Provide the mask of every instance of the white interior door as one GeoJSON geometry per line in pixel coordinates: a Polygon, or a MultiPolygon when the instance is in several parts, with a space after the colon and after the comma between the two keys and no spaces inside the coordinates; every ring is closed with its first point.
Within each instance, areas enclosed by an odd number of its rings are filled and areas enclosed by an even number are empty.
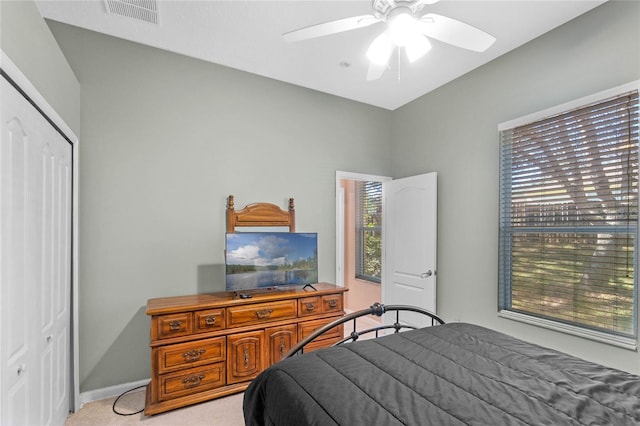
{"type": "Polygon", "coordinates": [[[70,369],[71,273],[72,147],[22,95],[0,76],[0,127],[1,135],[0,158],[0,297],[1,315],[0,338],[0,425],[63,425],[68,413],[71,382],[70,369]]]}
{"type": "MultiPolygon", "coordinates": [[[[383,303],[387,305],[408,305],[419,306],[436,314],[436,283],[437,173],[430,173],[382,183],[383,184],[383,284],[382,293],[383,303]]],[[[405,321],[415,326],[427,326],[427,320],[417,313],[403,317],[405,321]]]]}

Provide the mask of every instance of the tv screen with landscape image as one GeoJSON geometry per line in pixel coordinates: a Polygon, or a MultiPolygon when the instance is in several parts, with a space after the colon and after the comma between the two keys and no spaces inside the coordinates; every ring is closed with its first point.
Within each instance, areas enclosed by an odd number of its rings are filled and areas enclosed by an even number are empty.
{"type": "Polygon", "coordinates": [[[317,233],[265,232],[237,232],[226,234],[226,291],[236,291],[284,286],[310,285],[318,282],[317,239],[317,233]]]}

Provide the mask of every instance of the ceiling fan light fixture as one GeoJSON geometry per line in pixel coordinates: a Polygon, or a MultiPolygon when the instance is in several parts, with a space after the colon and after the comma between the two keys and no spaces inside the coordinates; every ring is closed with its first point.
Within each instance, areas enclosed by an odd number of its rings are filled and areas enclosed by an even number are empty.
{"type": "Polygon", "coordinates": [[[395,14],[389,19],[387,24],[389,36],[395,45],[400,47],[405,46],[413,40],[416,36],[421,35],[415,18],[411,14],[409,9],[403,10],[395,14]]]}
{"type": "Polygon", "coordinates": [[[431,44],[426,37],[420,36],[416,36],[404,46],[407,57],[410,63],[412,63],[423,57],[431,48],[431,44]]]}
{"type": "Polygon", "coordinates": [[[395,47],[388,34],[384,32],[374,39],[367,51],[366,55],[369,60],[376,65],[385,66],[387,65],[390,57],[395,47]]]}

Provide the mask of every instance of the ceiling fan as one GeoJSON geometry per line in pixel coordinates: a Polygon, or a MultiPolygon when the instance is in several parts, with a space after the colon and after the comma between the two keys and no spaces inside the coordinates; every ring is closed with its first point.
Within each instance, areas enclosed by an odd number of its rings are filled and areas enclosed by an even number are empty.
{"type": "Polygon", "coordinates": [[[495,42],[495,37],[475,27],[457,20],[433,13],[423,13],[424,7],[440,0],[372,0],[373,14],[356,16],[314,25],[282,34],[284,39],[291,42],[300,41],[366,27],[381,22],[386,23],[386,29],[372,41],[367,51],[367,56],[370,62],[366,80],[376,80],[380,78],[388,66],[389,60],[395,48],[404,48],[409,62],[415,62],[430,50],[431,46],[428,38],[432,38],[448,44],[478,52],[483,52],[495,42]]]}

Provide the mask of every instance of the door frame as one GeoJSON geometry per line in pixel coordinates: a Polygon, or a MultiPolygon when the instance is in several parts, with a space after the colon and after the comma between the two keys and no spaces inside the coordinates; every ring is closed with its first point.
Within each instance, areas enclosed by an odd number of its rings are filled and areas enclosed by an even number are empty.
{"type": "MultiPolygon", "coordinates": [[[[387,176],[366,174],[342,171],[336,171],[336,267],[335,284],[339,287],[344,287],[344,243],[345,245],[344,237],[345,233],[344,224],[344,211],[345,205],[344,198],[345,196],[343,188],[339,185],[341,180],[365,181],[384,182],[393,180],[393,178],[387,176]]],[[[381,288],[383,288],[383,277],[381,277],[381,288]]]]}
{"type": "Polygon", "coordinates": [[[78,264],[79,242],[78,200],[79,164],[79,139],[71,129],[28,79],[0,48],[0,71],[7,80],[17,88],[22,94],[40,113],[72,146],[71,158],[72,176],[72,199],[71,216],[72,228],[71,243],[72,247],[71,260],[71,293],[70,310],[71,314],[70,323],[71,336],[69,349],[70,353],[70,390],[69,395],[70,411],[77,411],[80,407],[79,376],[78,313],[78,286],[79,268],[78,264]]]}

